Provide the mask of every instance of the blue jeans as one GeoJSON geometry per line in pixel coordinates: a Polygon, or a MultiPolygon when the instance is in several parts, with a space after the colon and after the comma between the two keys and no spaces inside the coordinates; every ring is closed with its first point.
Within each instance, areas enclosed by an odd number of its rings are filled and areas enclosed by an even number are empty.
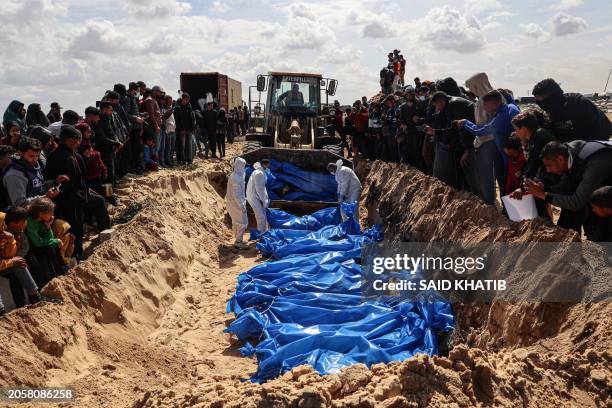
{"type": "Polygon", "coordinates": [[[174,164],[173,158],[176,147],[176,133],[174,132],[168,132],[167,135],[165,150],[164,155],[164,162],[166,165],[170,165],[174,164]]]}
{"type": "Polygon", "coordinates": [[[160,142],[161,138],[161,130],[159,131],[154,133],[155,149],[153,149],[155,153],[158,153],[159,151],[160,142]]]}
{"type": "Polygon", "coordinates": [[[503,192],[505,183],[505,175],[503,159],[494,141],[489,141],[481,145],[476,152],[476,159],[478,171],[479,189],[479,195],[485,203],[491,205],[495,203],[496,199],[496,195],[495,182],[497,181],[500,191],[503,192]]]}
{"type": "MultiPolygon", "coordinates": [[[[34,294],[38,292],[38,288],[28,269],[19,267],[12,267],[0,272],[0,276],[6,276],[11,275],[15,276],[18,280],[23,289],[30,295],[34,294]]],[[[4,305],[0,297],[0,309],[4,309],[4,305]]]]}

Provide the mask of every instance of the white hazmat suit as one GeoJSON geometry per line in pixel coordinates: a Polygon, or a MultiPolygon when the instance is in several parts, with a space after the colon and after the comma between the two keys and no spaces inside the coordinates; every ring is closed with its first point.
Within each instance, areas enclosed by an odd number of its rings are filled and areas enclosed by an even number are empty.
{"type": "Polygon", "coordinates": [[[268,227],[266,211],[269,204],[269,200],[266,188],[266,176],[263,168],[261,164],[258,162],[253,165],[254,170],[249,179],[246,191],[246,199],[253,209],[257,223],[257,227],[260,232],[266,232],[268,227]]]}
{"type": "Polygon", "coordinates": [[[338,187],[338,200],[340,203],[345,202],[351,203],[359,201],[362,187],[360,182],[354,171],[348,167],[343,166],[343,160],[339,160],[335,163],[336,165],[335,177],[338,187]]]}
{"type": "Polygon", "coordinates": [[[235,244],[239,244],[243,243],[243,237],[248,225],[248,220],[246,204],[245,183],[245,171],[246,161],[239,157],[234,160],[233,171],[228,180],[226,198],[226,206],[232,220],[232,231],[235,237],[235,244]]]}

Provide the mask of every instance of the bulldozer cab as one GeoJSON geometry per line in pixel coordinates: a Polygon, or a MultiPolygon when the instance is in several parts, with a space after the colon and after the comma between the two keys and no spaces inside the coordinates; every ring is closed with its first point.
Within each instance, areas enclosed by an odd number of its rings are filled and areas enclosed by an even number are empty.
{"type": "Polygon", "coordinates": [[[266,75],[258,75],[256,88],[259,94],[255,101],[249,96],[249,104],[253,113],[254,107],[260,111],[259,115],[251,115],[250,131],[246,137],[246,150],[250,151],[262,147],[300,149],[325,149],[337,154],[341,153],[340,142],[335,135],[330,135],[327,129],[332,120],[327,109],[324,113],[323,107],[328,105],[329,97],[335,95],[337,87],[337,80],[324,78],[319,74],[273,72],[266,75]],[[322,104],[322,94],[326,96],[322,104]],[[266,94],[263,101],[262,94],[266,94]]]}

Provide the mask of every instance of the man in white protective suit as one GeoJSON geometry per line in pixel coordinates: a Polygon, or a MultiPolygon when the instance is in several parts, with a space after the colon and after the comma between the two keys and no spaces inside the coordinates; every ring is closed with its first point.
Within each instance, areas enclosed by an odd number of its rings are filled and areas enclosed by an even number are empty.
{"type": "Polygon", "coordinates": [[[329,163],[327,167],[328,171],[335,176],[338,187],[337,193],[339,202],[341,203],[345,202],[350,203],[358,202],[360,198],[362,186],[354,171],[348,167],[343,166],[343,160],[339,160],[335,163],[329,163]]]}
{"type": "Polygon", "coordinates": [[[257,223],[257,229],[262,233],[268,230],[267,216],[266,212],[269,204],[269,200],[266,188],[266,177],[263,166],[258,162],[253,165],[254,170],[249,179],[246,191],[246,199],[253,209],[257,223]]]}
{"type": "Polygon", "coordinates": [[[245,181],[245,171],[246,161],[239,157],[234,160],[233,171],[230,176],[227,183],[226,204],[228,212],[232,220],[232,231],[235,238],[234,247],[238,249],[247,249],[248,245],[244,242],[243,237],[248,225],[248,220],[246,204],[245,181]]]}

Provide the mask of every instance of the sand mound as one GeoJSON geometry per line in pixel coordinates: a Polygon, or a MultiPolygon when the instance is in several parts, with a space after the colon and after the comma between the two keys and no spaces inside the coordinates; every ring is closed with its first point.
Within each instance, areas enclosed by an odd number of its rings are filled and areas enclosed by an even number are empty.
{"type": "MultiPolygon", "coordinates": [[[[202,384],[195,389],[180,394],[158,390],[148,394],[135,403],[138,407],[171,406],[257,407],[262,406],[287,407],[313,407],[326,406],[349,407],[464,406],[484,405],[501,406],[604,406],[610,403],[608,390],[612,382],[611,365],[611,328],[609,323],[612,312],[610,304],[511,304],[495,302],[491,304],[456,305],[458,324],[454,346],[447,357],[420,356],[401,363],[375,366],[370,370],[363,366],[354,366],[337,375],[321,377],[309,367],[301,367],[261,386],[236,380],[232,383],[202,384]]],[[[469,194],[454,191],[440,182],[407,167],[376,162],[372,165],[361,162],[356,167],[365,176],[363,203],[369,210],[363,219],[386,224],[387,237],[428,241],[449,239],[455,242],[511,242],[540,241],[571,242],[579,239],[576,234],[537,221],[515,224],[508,221],[495,210],[482,204],[469,194]]]]}
{"type": "MultiPolygon", "coordinates": [[[[197,169],[159,173],[124,182],[119,191],[124,202],[145,202],[144,208],[131,222],[119,227],[115,238],[95,249],[91,257],[70,274],[53,282],[46,290],[64,298],[64,304],[23,308],[0,320],[0,386],[67,386],[75,389],[79,399],[64,406],[161,407],[259,407],[378,406],[382,407],[491,405],[496,406],[604,406],[610,404],[611,366],[611,307],[607,304],[505,304],[455,305],[459,319],[454,347],[447,357],[420,356],[404,362],[372,367],[354,366],[336,375],[322,377],[305,366],[261,386],[241,381],[255,372],[255,359],[241,357],[232,339],[222,331],[233,318],[225,313],[225,302],[233,292],[236,276],[259,261],[254,249],[239,254],[226,245],[231,241],[222,196],[229,167],[226,162],[206,163],[197,169]]],[[[576,235],[538,222],[512,224],[465,193],[459,193],[407,167],[378,163],[358,163],[358,170],[369,173],[364,183],[364,203],[369,209],[368,219],[385,222],[388,237],[429,240],[448,239],[461,242],[539,240],[569,242],[579,239],[576,235]]]]}

